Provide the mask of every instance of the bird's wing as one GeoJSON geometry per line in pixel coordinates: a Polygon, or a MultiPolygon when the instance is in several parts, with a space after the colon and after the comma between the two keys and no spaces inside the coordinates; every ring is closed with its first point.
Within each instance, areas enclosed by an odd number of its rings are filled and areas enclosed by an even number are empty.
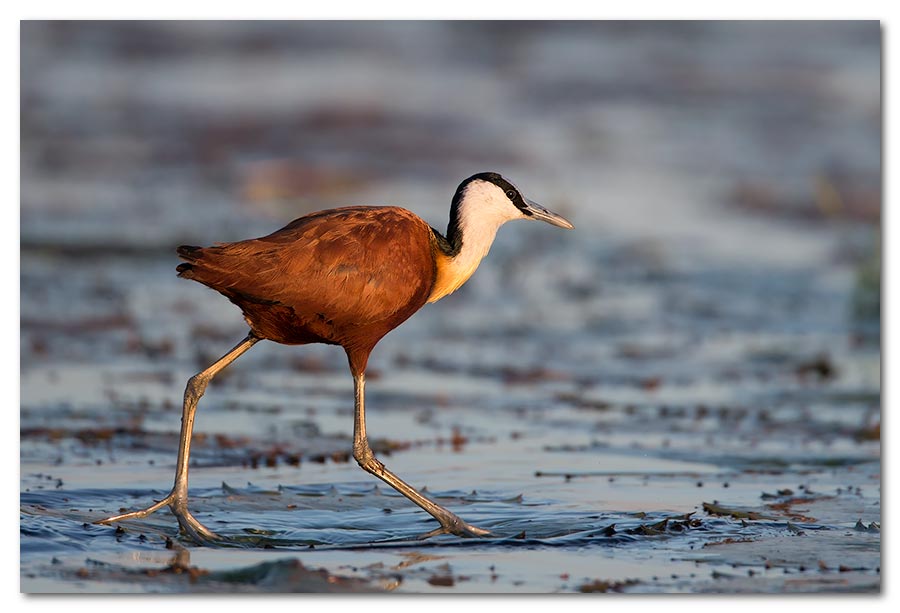
{"type": "Polygon", "coordinates": [[[244,301],[285,305],[299,314],[320,314],[330,319],[352,321],[363,324],[387,318],[427,294],[433,282],[433,259],[430,252],[430,227],[410,212],[393,207],[348,207],[302,217],[266,237],[215,246],[182,256],[189,261],[190,274],[181,273],[221,292],[239,304],[244,301]]]}

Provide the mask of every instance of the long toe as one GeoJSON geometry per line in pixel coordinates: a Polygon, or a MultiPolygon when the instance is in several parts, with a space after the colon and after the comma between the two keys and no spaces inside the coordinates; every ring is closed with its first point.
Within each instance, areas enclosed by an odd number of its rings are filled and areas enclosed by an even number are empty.
{"type": "Polygon", "coordinates": [[[151,514],[163,507],[172,503],[174,498],[171,492],[167,497],[144,509],[113,516],[93,522],[99,524],[109,524],[125,520],[136,519],[142,519],[147,517],[151,514]]]}
{"type": "Polygon", "coordinates": [[[223,541],[222,537],[206,527],[194,517],[186,507],[179,504],[180,508],[171,507],[172,512],[177,518],[182,531],[186,535],[201,544],[211,544],[217,541],[223,541]]]}
{"type": "Polygon", "coordinates": [[[452,531],[453,534],[463,537],[490,537],[494,535],[490,531],[483,529],[464,523],[462,524],[464,525],[455,527],[452,531]]]}
{"type": "Polygon", "coordinates": [[[182,517],[179,517],[179,523],[182,533],[199,544],[211,544],[222,541],[221,537],[204,526],[195,520],[182,517]]]}
{"type": "Polygon", "coordinates": [[[449,523],[418,537],[421,540],[443,534],[452,534],[463,538],[486,537],[490,537],[495,536],[490,531],[475,527],[457,518],[457,521],[449,523]]]}
{"type": "Polygon", "coordinates": [[[494,533],[489,530],[487,530],[466,524],[462,531],[454,533],[460,536],[494,536],[494,533]]]}

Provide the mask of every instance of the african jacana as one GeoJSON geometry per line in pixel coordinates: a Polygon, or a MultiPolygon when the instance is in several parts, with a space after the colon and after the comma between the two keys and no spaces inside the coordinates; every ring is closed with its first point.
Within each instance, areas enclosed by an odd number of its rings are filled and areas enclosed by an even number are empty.
{"type": "Polygon", "coordinates": [[[541,220],[570,230],[574,227],[566,219],[523,197],[518,188],[498,174],[486,171],[462,181],[453,198],[446,238],[410,211],[396,207],[346,207],[314,213],[295,220],[266,237],[207,247],[182,246],[176,251],[185,262],[176,267],[180,277],[195,280],[223,294],[241,309],[250,328],[248,336],[212,365],[188,380],[184,396],[182,424],[174,487],[165,498],[146,509],[106,518],[99,524],[144,517],[168,504],[186,534],[199,541],[219,538],[194,518],[187,507],[189,454],[196,406],[212,377],[262,339],[285,344],[327,343],[344,347],[354,380],[355,400],[353,456],[363,469],[384,481],[434,517],[441,527],[427,534],[451,533],[461,536],[482,536],[490,533],[470,525],[446,509],[434,503],[389,471],[374,455],[367,441],[364,402],[365,371],[370,353],[378,341],[428,302],[434,302],[458,289],[472,275],[489,250],[500,225],[515,219],[541,220]]]}

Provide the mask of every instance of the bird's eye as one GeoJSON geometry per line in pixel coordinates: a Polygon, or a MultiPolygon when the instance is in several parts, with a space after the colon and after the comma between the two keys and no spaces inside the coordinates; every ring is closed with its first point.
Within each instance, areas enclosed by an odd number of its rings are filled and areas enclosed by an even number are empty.
{"type": "Polygon", "coordinates": [[[511,200],[514,200],[516,195],[515,191],[513,190],[509,190],[506,192],[506,196],[511,200]]]}

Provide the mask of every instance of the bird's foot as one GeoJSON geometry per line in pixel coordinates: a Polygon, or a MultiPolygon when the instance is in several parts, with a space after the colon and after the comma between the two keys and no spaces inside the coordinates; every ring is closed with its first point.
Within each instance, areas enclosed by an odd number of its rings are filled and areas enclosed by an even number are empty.
{"type": "Polygon", "coordinates": [[[454,515],[451,519],[445,522],[438,528],[420,536],[421,540],[442,534],[452,534],[463,538],[484,537],[488,537],[495,536],[490,531],[475,527],[467,523],[454,515]]]}
{"type": "Polygon", "coordinates": [[[182,532],[199,543],[203,544],[221,540],[220,536],[207,528],[194,517],[188,509],[186,499],[175,494],[175,490],[158,502],[144,509],[113,516],[96,521],[97,524],[109,524],[126,520],[145,518],[161,508],[168,505],[172,513],[176,516],[182,532]]]}

